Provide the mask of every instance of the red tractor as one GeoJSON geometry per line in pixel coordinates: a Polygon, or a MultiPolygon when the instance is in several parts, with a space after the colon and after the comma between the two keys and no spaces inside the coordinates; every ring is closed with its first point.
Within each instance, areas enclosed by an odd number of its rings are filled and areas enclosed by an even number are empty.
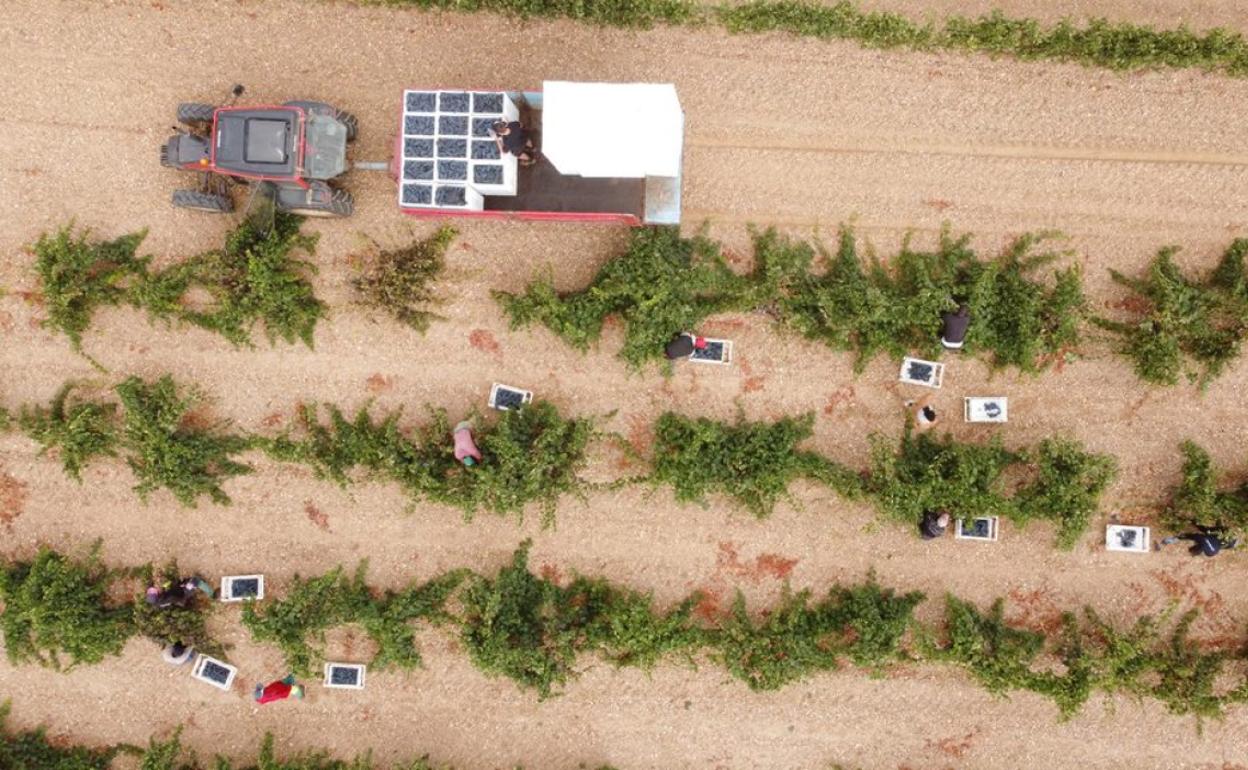
{"type": "MultiPolygon", "coordinates": [[[[278,210],[306,216],[345,217],[352,215],[354,206],[352,195],[332,182],[349,170],[345,147],[357,137],[358,121],[354,115],[317,101],[291,101],[278,106],[238,107],[191,103],[178,104],[177,121],[184,126],[161,147],[160,159],[163,166],[199,173],[201,182],[197,189],[178,189],[172,193],[173,206],[226,214],[235,208],[230,188],[233,183],[263,185],[278,210]]],[[[234,97],[241,95],[243,86],[234,86],[234,97]]]]}

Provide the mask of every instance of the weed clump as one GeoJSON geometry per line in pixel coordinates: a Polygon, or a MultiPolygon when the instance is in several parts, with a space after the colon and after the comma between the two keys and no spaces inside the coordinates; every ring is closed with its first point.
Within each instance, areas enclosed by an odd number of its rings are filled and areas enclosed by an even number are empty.
{"type": "Polygon", "coordinates": [[[363,304],[380,309],[416,331],[425,333],[436,316],[426,308],[435,298],[429,285],[443,270],[447,248],[458,232],[452,227],[442,226],[430,237],[396,250],[383,250],[378,253],[372,265],[352,280],[353,287],[360,293],[363,304]]]}
{"type": "Polygon", "coordinates": [[[1112,279],[1136,293],[1140,307],[1134,320],[1124,322],[1101,318],[1094,319],[1098,325],[1118,335],[1121,352],[1132,359],[1137,376],[1148,382],[1161,385],[1176,385],[1181,375],[1205,387],[1223,373],[1227,365],[1239,355],[1243,337],[1248,331],[1248,283],[1245,279],[1245,258],[1248,254],[1248,239],[1237,239],[1228,248],[1216,269],[1201,281],[1184,275],[1173,260],[1175,247],[1164,248],[1156,255],[1144,278],[1135,280],[1111,269],[1112,279]]]}

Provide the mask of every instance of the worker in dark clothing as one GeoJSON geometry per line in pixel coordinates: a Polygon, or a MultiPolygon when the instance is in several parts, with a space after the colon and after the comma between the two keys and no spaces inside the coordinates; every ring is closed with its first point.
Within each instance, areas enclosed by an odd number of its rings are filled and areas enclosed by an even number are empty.
{"type": "Polygon", "coordinates": [[[494,135],[495,141],[500,153],[509,153],[515,155],[521,165],[531,165],[536,162],[536,154],[533,142],[529,134],[518,121],[496,121],[491,127],[494,135]]]}
{"type": "Polygon", "coordinates": [[[1163,543],[1173,542],[1179,540],[1189,540],[1194,544],[1188,549],[1193,556],[1203,556],[1211,558],[1216,555],[1224,548],[1236,546],[1236,541],[1225,541],[1223,533],[1210,527],[1200,526],[1196,533],[1186,533],[1173,538],[1167,538],[1163,543]]]}
{"type": "Polygon", "coordinates": [[[942,314],[942,321],[941,344],[948,349],[962,349],[969,327],[970,321],[970,314],[969,307],[963,302],[955,312],[946,312],[942,314]]]}
{"type": "Polygon", "coordinates": [[[707,345],[706,339],[687,332],[680,332],[673,337],[665,347],[665,357],[669,360],[688,358],[697,349],[704,349],[707,345]]]}
{"type": "Polygon", "coordinates": [[[928,540],[937,538],[943,536],[947,529],[951,519],[950,514],[946,511],[926,511],[920,523],[920,533],[923,539],[928,540]]]}

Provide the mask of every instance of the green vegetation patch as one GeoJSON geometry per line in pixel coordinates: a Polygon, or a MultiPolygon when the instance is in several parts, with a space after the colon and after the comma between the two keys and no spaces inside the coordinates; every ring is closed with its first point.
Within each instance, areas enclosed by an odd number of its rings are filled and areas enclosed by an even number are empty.
{"type": "Polygon", "coordinates": [[[1224,372],[1228,364],[1240,355],[1244,335],[1248,332],[1248,282],[1245,278],[1245,258],[1248,254],[1248,239],[1236,239],[1224,254],[1215,270],[1200,280],[1185,275],[1174,262],[1175,247],[1164,248],[1157,254],[1144,277],[1136,280],[1111,269],[1113,279],[1133,292],[1135,296],[1124,304],[1136,318],[1123,322],[1098,317],[1094,322],[1118,336],[1120,352],[1132,359],[1137,376],[1148,382],[1161,385],[1175,385],[1182,376],[1205,387],[1224,372]]]}
{"type": "MultiPolygon", "coordinates": [[[[120,748],[97,749],[49,742],[45,728],[18,732],[12,731],[6,723],[10,713],[11,703],[6,700],[0,707],[0,766],[8,770],[111,770],[113,758],[120,752],[120,748]]],[[[169,770],[179,770],[170,766],[169,770]]]]}
{"type": "Polygon", "coordinates": [[[69,398],[76,384],[71,381],[64,384],[57,392],[48,406],[28,406],[21,409],[17,423],[25,433],[41,445],[41,454],[54,451],[59,456],[66,474],[81,483],[81,470],[95,458],[116,456],[119,437],[116,419],[116,404],[89,401],[70,403],[69,398]]]}
{"type": "Polygon", "coordinates": [[[1248,538],[1248,479],[1235,486],[1233,481],[1230,489],[1220,489],[1218,474],[1207,451],[1192,441],[1182,443],[1184,459],[1181,483],[1171,491],[1169,500],[1163,512],[1162,521],[1169,528],[1175,531],[1189,530],[1195,527],[1207,527],[1241,539],[1248,538]]]}
{"type": "Polygon", "coordinates": [[[445,265],[445,253],[458,231],[448,226],[441,226],[432,236],[396,250],[381,250],[352,282],[364,305],[382,310],[416,331],[424,333],[437,316],[427,308],[436,301],[430,285],[441,273],[445,265]]]}

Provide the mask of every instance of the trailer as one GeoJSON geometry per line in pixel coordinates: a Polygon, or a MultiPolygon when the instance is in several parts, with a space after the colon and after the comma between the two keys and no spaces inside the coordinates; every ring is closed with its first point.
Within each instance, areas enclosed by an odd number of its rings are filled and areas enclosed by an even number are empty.
{"type": "Polygon", "coordinates": [[[414,89],[405,90],[391,171],[398,184],[398,206],[407,215],[430,218],[459,217],[466,218],[620,222],[630,224],[679,224],[684,118],[673,84],[546,82],[540,91],[414,89]],[[536,147],[536,163],[522,166],[514,155],[500,151],[491,127],[498,121],[521,123],[536,147]]]}

